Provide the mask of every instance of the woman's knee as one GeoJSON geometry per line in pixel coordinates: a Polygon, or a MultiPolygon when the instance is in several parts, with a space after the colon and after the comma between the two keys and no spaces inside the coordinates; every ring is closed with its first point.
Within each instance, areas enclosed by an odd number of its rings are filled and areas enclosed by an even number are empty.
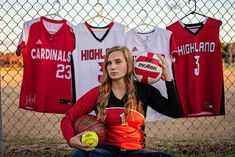
{"type": "Polygon", "coordinates": [[[97,148],[93,150],[92,150],[89,155],[89,157],[113,157],[113,156],[112,152],[106,149],[101,148],[97,148]]]}
{"type": "Polygon", "coordinates": [[[77,149],[72,153],[71,157],[90,157],[88,156],[89,154],[89,153],[84,151],[80,149],[77,149]]]}

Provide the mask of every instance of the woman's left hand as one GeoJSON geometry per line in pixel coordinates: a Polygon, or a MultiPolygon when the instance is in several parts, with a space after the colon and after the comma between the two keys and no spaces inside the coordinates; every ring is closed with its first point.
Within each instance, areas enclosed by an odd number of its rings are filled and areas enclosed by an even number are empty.
{"type": "Polygon", "coordinates": [[[163,74],[163,75],[166,81],[172,81],[173,79],[170,73],[169,65],[164,57],[159,54],[157,54],[160,59],[162,62],[161,64],[160,62],[158,63],[162,66],[163,74]]]}

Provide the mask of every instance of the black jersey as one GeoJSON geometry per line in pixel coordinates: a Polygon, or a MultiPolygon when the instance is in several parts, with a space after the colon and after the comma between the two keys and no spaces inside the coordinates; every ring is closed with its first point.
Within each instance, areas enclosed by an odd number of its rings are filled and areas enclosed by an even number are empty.
{"type": "MultiPolygon", "coordinates": [[[[151,85],[139,83],[140,82],[135,82],[136,86],[136,93],[137,107],[137,111],[142,113],[145,118],[146,116],[147,106],[149,106],[160,113],[168,116],[174,118],[180,117],[183,115],[181,105],[176,91],[173,80],[172,82],[166,81],[166,86],[168,97],[168,99],[162,96],[159,90],[151,85]]],[[[109,99],[108,108],[113,107],[124,107],[125,104],[128,100],[127,94],[121,99],[116,98],[112,91],[111,91],[109,99]]]]}

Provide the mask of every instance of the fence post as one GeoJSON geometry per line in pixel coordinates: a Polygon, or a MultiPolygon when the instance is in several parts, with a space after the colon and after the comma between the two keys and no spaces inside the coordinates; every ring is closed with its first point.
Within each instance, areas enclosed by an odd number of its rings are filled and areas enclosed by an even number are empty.
{"type": "MultiPolygon", "coordinates": [[[[1,98],[0,105],[0,157],[4,156],[3,155],[3,142],[2,127],[2,105],[1,107],[2,103],[1,105],[2,100],[1,97],[2,90],[1,88],[0,95],[0,100],[1,98]]],[[[2,77],[0,77],[0,84],[1,86],[2,77]]]]}

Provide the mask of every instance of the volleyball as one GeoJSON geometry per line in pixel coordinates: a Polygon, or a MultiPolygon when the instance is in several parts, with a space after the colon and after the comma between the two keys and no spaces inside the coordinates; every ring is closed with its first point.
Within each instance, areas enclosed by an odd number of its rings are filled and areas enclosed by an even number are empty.
{"type": "Polygon", "coordinates": [[[152,84],[156,82],[161,79],[162,73],[162,68],[159,62],[161,63],[161,61],[159,57],[155,54],[151,52],[146,52],[148,53],[143,53],[135,58],[134,63],[134,75],[137,81],[138,81],[145,84],[152,84]]]}

